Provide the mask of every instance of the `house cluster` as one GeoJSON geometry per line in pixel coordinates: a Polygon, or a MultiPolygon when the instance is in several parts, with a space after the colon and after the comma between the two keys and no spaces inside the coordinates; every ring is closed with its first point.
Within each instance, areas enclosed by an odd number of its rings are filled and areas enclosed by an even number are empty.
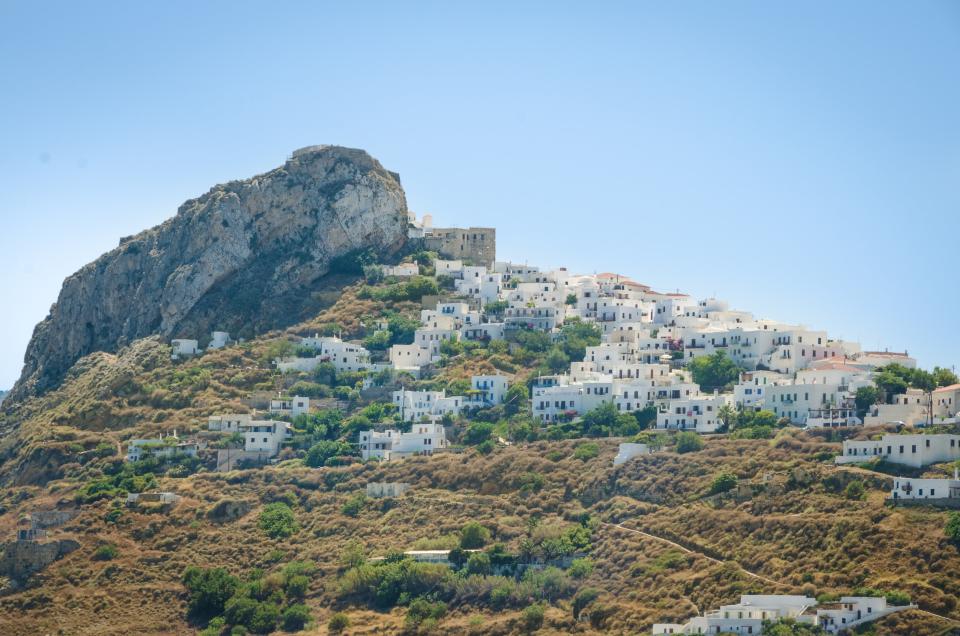
{"type": "Polygon", "coordinates": [[[684,634],[715,634],[762,635],[765,620],[774,623],[785,619],[818,627],[828,633],[835,634],[878,619],[896,611],[916,607],[915,605],[897,606],[889,605],[884,597],[864,597],[854,596],[842,597],[839,601],[820,604],[816,599],[803,596],[787,595],[742,595],[739,603],[721,606],[719,610],[710,611],[701,616],[694,617],[683,624],[655,624],[652,631],[653,635],[684,634]]]}
{"type": "MultiPolygon", "coordinates": [[[[199,341],[194,339],[173,339],[171,342],[171,359],[176,360],[197,355],[204,352],[204,349],[199,346],[199,341]]],[[[214,331],[206,348],[207,352],[225,347],[234,343],[230,337],[228,332],[220,331],[214,331]]]]}
{"type": "MultiPolygon", "coordinates": [[[[395,369],[420,377],[423,370],[440,361],[443,343],[452,340],[498,340],[521,328],[542,331],[557,337],[565,322],[575,319],[596,325],[601,333],[601,344],[588,348],[582,361],[572,361],[567,372],[538,379],[531,394],[532,416],[543,423],[578,417],[608,401],[625,413],[655,407],[657,428],[714,432],[724,424],[719,414],[724,406],[763,409],[805,427],[839,427],[896,422],[914,424],[932,415],[939,421],[953,421],[960,410],[960,385],[938,389],[931,396],[911,389],[888,404],[875,405],[861,421],[854,400],[857,389],[872,384],[875,370],[894,362],[913,369],[917,364],[907,353],[864,351],[854,342],[831,338],[827,333],[802,326],[759,318],[716,298],[696,299],[680,292],[661,292],[614,273],[576,275],[563,268],[544,270],[535,266],[495,260],[495,231],[491,228],[434,228],[429,214],[420,219],[410,213],[409,237],[441,255],[434,263],[436,275],[453,279],[454,293],[421,310],[420,323],[412,343],[391,345],[388,364],[372,364],[367,349],[334,337],[305,338],[301,344],[316,349],[316,356],[277,360],[280,370],[310,371],[325,361],[344,371],[395,369]],[[730,393],[703,392],[684,368],[690,360],[722,351],[744,371],[730,393]]],[[[428,408],[451,411],[463,406],[463,400],[433,396],[428,408]]],[[[401,264],[384,271],[397,277],[418,273],[416,264],[401,264]]],[[[404,398],[404,410],[419,400],[404,398]]]]}

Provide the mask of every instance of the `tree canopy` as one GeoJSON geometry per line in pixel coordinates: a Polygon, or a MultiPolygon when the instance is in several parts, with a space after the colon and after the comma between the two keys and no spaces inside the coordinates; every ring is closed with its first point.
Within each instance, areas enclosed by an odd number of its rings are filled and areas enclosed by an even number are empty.
{"type": "Polygon", "coordinates": [[[702,356],[692,359],[688,365],[694,380],[704,392],[711,392],[715,390],[725,391],[730,390],[739,377],[740,369],[733,360],[728,357],[724,351],[718,351],[708,356],[702,356]]]}

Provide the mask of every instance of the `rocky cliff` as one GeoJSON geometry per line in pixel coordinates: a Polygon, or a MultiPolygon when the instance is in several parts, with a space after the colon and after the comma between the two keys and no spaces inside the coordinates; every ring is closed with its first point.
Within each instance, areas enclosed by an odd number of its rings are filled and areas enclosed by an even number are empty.
{"type": "Polygon", "coordinates": [[[212,329],[225,329],[241,335],[294,322],[296,310],[337,260],[358,250],[370,249],[387,256],[405,243],[407,208],[399,178],[362,150],[319,145],[299,150],[281,167],[260,176],[216,186],[201,197],[185,202],[171,219],[138,235],[122,239],[119,246],[67,278],[48,316],[36,327],[26,352],[24,370],[9,399],[16,400],[57,386],[76,359],[95,351],[113,351],[135,339],[150,335],[203,339],[212,329]]]}

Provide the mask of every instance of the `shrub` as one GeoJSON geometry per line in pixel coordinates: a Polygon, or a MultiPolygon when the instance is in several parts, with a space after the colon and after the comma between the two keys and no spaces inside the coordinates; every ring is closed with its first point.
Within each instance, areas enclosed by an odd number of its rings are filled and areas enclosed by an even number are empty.
{"type": "Polygon", "coordinates": [[[599,597],[600,591],[594,588],[583,588],[575,597],[572,606],[572,612],[574,620],[578,620],[583,609],[599,597]]]}
{"type": "Polygon", "coordinates": [[[535,631],[542,627],[545,612],[542,604],[535,604],[529,606],[523,610],[521,619],[523,628],[528,631],[535,631]]]}
{"type": "Polygon", "coordinates": [[[491,573],[491,560],[489,555],[483,552],[475,552],[470,554],[467,560],[466,564],[467,574],[487,575],[491,573]]]}
{"type": "Polygon", "coordinates": [[[279,608],[276,604],[268,602],[258,603],[255,611],[247,626],[252,632],[260,634],[267,634],[275,630],[278,621],[280,617],[280,612],[279,608]]]}
{"type": "Polygon", "coordinates": [[[574,452],[573,457],[582,461],[586,461],[593,458],[597,457],[599,453],[599,445],[593,442],[578,445],[574,452]]]}
{"type": "Polygon", "coordinates": [[[409,625],[419,625],[428,620],[437,621],[445,615],[447,610],[446,604],[442,602],[431,602],[422,597],[420,597],[411,602],[409,606],[405,621],[409,625]]]}
{"type": "Polygon", "coordinates": [[[257,601],[247,596],[235,596],[226,603],[224,610],[224,616],[229,624],[240,625],[248,625],[252,620],[259,605],[257,601]]]}
{"type": "Polygon", "coordinates": [[[945,534],[951,541],[957,544],[960,544],[960,512],[953,511],[955,512],[950,512],[945,528],[945,534]]]}
{"type": "Polygon", "coordinates": [[[328,622],[328,630],[333,633],[339,633],[345,630],[350,624],[348,616],[341,612],[333,614],[328,622]]]}
{"type": "Polygon", "coordinates": [[[309,623],[311,616],[309,609],[304,604],[295,604],[290,606],[283,612],[282,619],[282,626],[285,631],[291,632],[300,631],[309,623]]]}
{"type": "Polygon", "coordinates": [[[709,492],[712,495],[727,492],[737,487],[738,483],[737,477],[733,474],[724,472],[718,475],[712,482],[709,492]]]}
{"type": "Polygon", "coordinates": [[[199,632],[199,636],[220,636],[226,626],[226,622],[224,618],[219,616],[212,619],[204,629],[199,632]]]}
{"type": "Polygon", "coordinates": [[[182,578],[183,583],[190,593],[188,608],[191,615],[200,618],[204,618],[221,614],[227,601],[234,595],[239,586],[239,580],[233,576],[224,568],[203,569],[193,566],[186,569],[182,578]]]}
{"type": "Polygon", "coordinates": [[[704,446],[702,438],[696,433],[687,431],[683,431],[676,434],[676,452],[681,453],[687,453],[701,450],[704,446]]]}
{"type": "Polygon", "coordinates": [[[92,559],[98,561],[112,560],[117,557],[118,553],[116,546],[109,544],[102,544],[97,548],[93,554],[92,559]]]}
{"type": "Polygon", "coordinates": [[[265,506],[259,517],[258,523],[258,527],[262,530],[272,539],[277,539],[289,537],[298,530],[298,525],[290,506],[285,503],[279,502],[275,502],[265,506]]]}
{"type": "Polygon", "coordinates": [[[303,575],[295,575],[288,580],[285,586],[285,591],[288,597],[297,598],[302,598],[305,594],[309,585],[309,579],[303,575]]]}
{"type": "Polygon", "coordinates": [[[476,549],[481,548],[490,540],[490,533],[488,529],[476,522],[469,522],[462,527],[461,536],[460,547],[464,549],[476,549]]]}
{"type": "Polygon", "coordinates": [[[859,500],[864,497],[865,489],[862,481],[858,480],[853,480],[845,487],[844,493],[846,498],[854,500],[859,500]]]}
{"type": "Polygon", "coordinates": [[[367,496],[363,493],[357,493],[349,498],[342,506],[341,510],[343,514],[353,517],[357,517],[363,509],[367,503],[367,496]]]}
{"type": "Polygon", "coordinates": [[[568,570],[568,574],[575,579],[580,579],[585,578],[591,574],[593,570],[593,561],[589,558],[586,557],[573,560],[568,570]]]}

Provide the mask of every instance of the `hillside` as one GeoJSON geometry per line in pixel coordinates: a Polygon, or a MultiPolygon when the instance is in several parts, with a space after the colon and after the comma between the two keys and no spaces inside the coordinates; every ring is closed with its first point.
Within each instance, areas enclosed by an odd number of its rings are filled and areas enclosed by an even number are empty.
{"type": "MultiPolygon", "coordinates": [[[[0,533],[11,537],[21,514],[80,503],[78,516],[50,532],[51,537],[77,540],[81,547],[0,598],[0,633],[137,634],[189,633],[207,622],[188,613],[189,595],[181,579],[188,567],[224,568],[281,607],[304,603],[312,618],[307,632],[326,633],[330,617],[342,612],[354,634],[414,632],[507,634],[531,631],[537,620],[526,608],[543,598],[543,633],[644,633],[655,622],[679,620],[748,592],[830,594],[866,587],[907,593],[924,610],[960,621],[957,547],[944,537],[945,512],[882,506],[889,478],[856,468],[837,468],[830,459],[840,450],[840,435],[781,428],[772,439],[739,439],[725,435],[706,436],[703,450],[678,454],[673,434],[660,434],[664,450],[612,467],[620,438],[545,439],[533,432],[526,412],[496,415],[496,432],[512,444],[481,447],[467,441],[476,420],[460,418],[450,424],[454,440],[467,443],[464,451],[380,464],[355,461],[313,469],[304,465],[304,447],[285,451],[277,465],[219,474],[198,466],[157,476],[157,488],[183,497],[173,508],[125,508],[115,496],[90,489],[117,471],[116,444],[170,430],[202,436],[208,415],[249,410],[244,397],[317,379],[306,375],[278,376],[268,362],[297,336],[336,329],[346,337],[363,338],[371,321],[388,316],[414,316],[419,307],[412,299],[374,300],[369,291],[390,287],[356,282],[344,287],[336,302],[303,323],[185,361],[171,362],[168,347],[155,338],[140,339],[114,353],[98,352],[79,360],[60,387],[5,411],[0,533]],[[483,525],[505,555],[550,553],[569,539],[588,560],[528,581],[489,575],[480,563],[473,575],[459,578],[425,565],[398,585],[399,600],[363,592],[362,577],[378,576],[375,565],[351,569],[362,556],[385,556],[392,550],[454,547],[469,521],[483,525]],[[279,502],[289,506],[296,521],[289,536],[269,537],[259,521],[262,511],[279,502]],[[370,481],[411,483],[411,490],[395,500],[359,497],[370,481]],[[753,487],[707,498],[714,477],[727,472],[753,487]],[[445,611],[406,604],[423,583],[429,603],[444,602],[445,611]],[[852,480],[863,484],[864,496],[851,498],[846,487],[852,480]],[[584,608],[578,621],[572,616],[575,598],[584,608]],[[304,571],[305,587],[292,583],[304,571]]],[[[536,372],[547,354],[490,345],[448,352],[438,374],[409,386],[450,386],[477,372],[498,369],[516,381],[536,372]]],[[[875,634],[950,634],[951,622],[913,609],[872,624],[875,634]]],[[[373,403],[357,390],[329,397],[345,440],[361,425],[373,403]]]]}

